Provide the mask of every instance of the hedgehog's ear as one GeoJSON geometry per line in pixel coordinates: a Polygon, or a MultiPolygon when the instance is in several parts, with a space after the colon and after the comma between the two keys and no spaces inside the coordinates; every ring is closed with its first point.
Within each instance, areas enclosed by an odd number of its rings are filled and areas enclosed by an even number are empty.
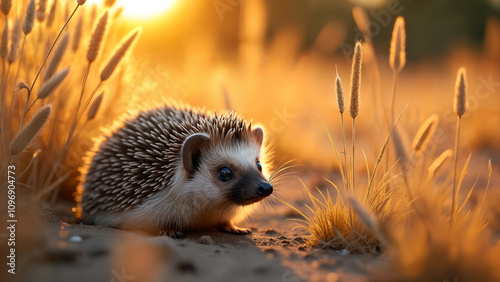
{"type": "Polygon", "coordinates": [[[201,154],[201,150],[209,143],[210,139],[209,135],[205,133],[197,133],[187,137],[182,146],[181,153],[182,162],[185,169],[190,175],[198,168],[201,154]]]}
{"type": "Polygon", "coordinates": [[[264,137],[264,133],[262,128],[261,127],[257,127],[253,129],[252,132],[251,132],[254,139],[259,145],[260,146],[262,146],[264,137]]]}

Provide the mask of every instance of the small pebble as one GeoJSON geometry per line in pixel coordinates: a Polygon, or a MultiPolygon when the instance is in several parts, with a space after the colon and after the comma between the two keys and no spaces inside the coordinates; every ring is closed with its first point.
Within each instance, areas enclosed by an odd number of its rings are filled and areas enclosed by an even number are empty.
{"type": "Polygon", "coordinates": [[[278,232],[271,228],[267,229],[264,231],[264,234],[269,235],[274,235],[278,234],[278,232]]]}
{"type": "Polygon", "coordinates": [[[284,236],[280,236],[279,238],[278,236],[278,239],[283,240],[283,239],[287,239],[288,238],[284,236]]]}
{"type": "Polygon", "coordinates": [[[191,262],[187,261],[180,261],[176,266],[178,271],[186,273],[187,272],[194,273],[196,272],[196,268],[195,267],[191,262]]]}
{"type": "Polygon", "coordinates": [[[282,246],[288,246],[292,243],[291,242],[287,240],[284,240],[280,243],[282,243],[282,246]]]}
{"type": "Polygon", "coordinates": [[[347,249],[343,249],[340,251],[340,255],[344,256],[349,254],[350,253],[347,249]]]}
{"type": "Polygon", "coordinates": [[[301,237],[297,237],[292,240],[300,244],[304,244],[305,242],[305,240],[301,237]]]}
{"type": "Polygon", "coordinates": [[[304,246],[299,246],[298,249],[300,251],[305,251],[306,249],[306,247],[304,246]]]}
{"type": "Polygon", "coordinates": [[[268,272],[269,272],[269,268],[266,266],[259,266],[255,268],[254,271],[255,273],[260,274],[264,274],[268,272]]]}
{"type": "Polygon", "coordinates": [[[77,236],[71,236],[69,239],[70,243],[71,242],[79,243],[83,241],[83,238],[81,236],[75,235],[77,236]]]}
{"type": "Polygon", "coordinates": [[[199,243],[201,244],[208,245],[213,245],[213,240],[210,236],[206,236],[205,234],[205,236],[201,236],[199,239],[199,243]]]}
{"type": "Polygon", "coordinates": [[[267,249],[265,249],[264,252],[267,253],[273,253],[273,254],[278,252],[274,249],[270,248],[267,249]]]}

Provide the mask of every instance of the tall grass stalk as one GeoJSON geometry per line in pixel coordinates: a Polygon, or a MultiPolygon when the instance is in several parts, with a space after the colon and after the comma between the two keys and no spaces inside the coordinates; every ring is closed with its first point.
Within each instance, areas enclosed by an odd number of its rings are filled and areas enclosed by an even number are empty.
{"type": "MultiPolygon", "coordinates": [[[[344,161],[344,169],[348,170],[347,169],[347,159],[346,142],[344,124],[344,120],[343,115],[345,110],[344,93],[344,92],[341,80],[339,76],[337,66],[336,67],[336,77],[335,86],[337,101],[337,105],[339,110],[341,122],[342,138],[343,147],[344,161]]],[[[348,183],[349,183],[348,177],[347,176],[347,181],[343,181],[344,187],[348,187],[348,183]]]]}
{"type": "Polygon", "coordinates": [[[362,58],[362,45],[360,41],[356,42],[354,54],[352,62],[351,83],[351,88],[350,105],[349,112],[352,119],[352,170],[351,177],[352,175],[351,188],[351,193],[353,193],[355,188],[355,152],[355,120],[359,113],[359,107],[361,80],[362,58]]]}
{"type": "Polygon", "coordinates": [[[456,209],[457,203],[457,196],[458,192],[457,181],[457,175],[458,155],[460,134],[461,124],[461,118],[466,111],[467,105],[467,85],[466,70],[463,66],[458,70],[456,83],[455,87],[454,106],[454,111],[457,115],[457,121],[455,141],[454,156],[453,184],[452,199],[452,203],[450,219],[450,226],[453,227],[456,209]]]}

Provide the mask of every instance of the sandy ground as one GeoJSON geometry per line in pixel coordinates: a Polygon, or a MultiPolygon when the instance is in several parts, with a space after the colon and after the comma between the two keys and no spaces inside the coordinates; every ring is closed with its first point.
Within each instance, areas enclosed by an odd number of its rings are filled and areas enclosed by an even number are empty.
{"type": "MultiPolygon", "coordinates": [[[[135,232],[124,231],[101,226],[93,226],[76,223],[71,223],[62,216],[53,216],[59,211],[42,209],[20,208],[16,230],[16,275],[7,274],[4,261],[2,268],[1,281],[38,281],[42,282],[93,281],[270,281],[294,282],[305,281],[368,281],[369,266],[381,258],[370,256],[351,255],[344,251],[337,251],[310,247],[304,242],[308,232],[300,228],[294,228],[297,224],[289,219],[298,218],[296,213],[286,206],[278,203],[274,208],[267,207],[258,211],[248,220],[239,225],[253,229],[250,235],[233,235],[212,231],[192,233],[186,233],[186,238],[174,240],[168,237],[153,237],[135,232]]],[[[0,234],[0,250],[5,261],[8,233],[1,229],[0,234]]],[[[299,193],[294,193],[295,203],[303,206],[305,197],[299,193]]],[[[2,217],[0,222],[5,222],[6,218],[2,217]]]]}

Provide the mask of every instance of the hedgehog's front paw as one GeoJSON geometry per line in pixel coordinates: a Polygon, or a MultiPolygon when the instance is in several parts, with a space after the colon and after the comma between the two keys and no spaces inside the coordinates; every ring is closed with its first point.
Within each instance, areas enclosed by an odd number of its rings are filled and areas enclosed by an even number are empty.
{"type": "Polygon", "coordinates": [[[232,234],[242,235],[243,234],[247,234],[251,233],[251,230],[247,228],[239,228],[230,224],[225,224],[220,226],[219,225],[218,230],[221,232],[232,234]]]}
{"type": "Polygon", "coordinates": [[[184,238],[184,236],[182,232],[174,230],[163,230],[159,232],[160,237],[161,236],[168,236],[174,239],[179,239],[184,238]]]}

